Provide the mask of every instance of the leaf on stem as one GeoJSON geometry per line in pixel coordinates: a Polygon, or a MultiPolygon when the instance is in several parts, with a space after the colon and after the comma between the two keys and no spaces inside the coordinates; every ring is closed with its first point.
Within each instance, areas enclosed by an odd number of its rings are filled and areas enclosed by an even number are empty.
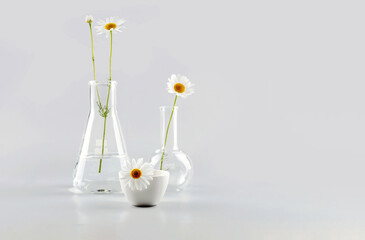
{"type": "Polygon", "coordinates": [[[105,106],[104,108],[100,102],[97,102],[97,104],[99,108],[98,113],[99,111],[99,115],[104,118],[106,118],[108,115],[110,111],[110,109],[105,106]]]}

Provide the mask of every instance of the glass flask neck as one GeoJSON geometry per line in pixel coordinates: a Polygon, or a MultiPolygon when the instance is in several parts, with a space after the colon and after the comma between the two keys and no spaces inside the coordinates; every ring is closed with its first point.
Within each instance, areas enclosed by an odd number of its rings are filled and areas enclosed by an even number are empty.
{"type": "Polygon", "coordinates": [[[92,114],[97,113],[102,109],[108,109],[109,112],[115,111],[116,107],[116,88],[117,82],[115,81],[91,81],[89,82],[90,90],[90,111],[92,114]]]}
{"type": "Polygon", "coordinates": [[[165,151],[167,152],[171,151],[175,151],[179,149],[178,146],[178,125],[177,121],[178,117],[178,107],[176,106],[175,105],[174,109],[171,107],[161,106],[160,108],[161,126],[160,124],[161,130],[161,149],[165,147],[165,151]],[[166,132],[169,125],[169,127],[167,139],[166,138],[166,132]],[[173,109],[173,114],[171,117],[172,111],[173,109]],[[166,147],[165,145],[165,141],[166,143],[166,147]]]}

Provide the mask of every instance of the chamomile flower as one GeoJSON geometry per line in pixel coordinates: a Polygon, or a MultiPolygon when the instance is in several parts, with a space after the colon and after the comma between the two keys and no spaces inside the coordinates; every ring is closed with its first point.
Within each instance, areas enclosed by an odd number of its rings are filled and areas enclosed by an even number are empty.
{"type": "Polygon", "coordinates": [[[97,26],[95,26],[96,31],[98,35],[102,34],[106,34],[106,38],[107,36],[108,38],[110,31],[115,31],[122,32],[122,28],[123,30],[125,28],[124,23],[127,22],[123,19],[116,17],[109,17],[111,18],[106,18],[106,20],[100,20],[97,22],[97,26]]]}
{"type": "Polygon", "coordinates": [[[152,180],[153,172],[154,171],[152,165],[149,163],[143,163],[143,159],[141,158],[136,161],[135,159],[132,159],[132,161],[127,160],[126,164],[124,165],[119,173],[119,177],[124,185],[129,187],[132,191],[136,190],[140,191],[144,189],[147,189],[148,185],[150,185],[150,181],[152,180]]]}
{"type": "Polygon", "coordinates": [[[85,22],[88,23],[92,23],[94,19],[93,18],[91,15],[87,15],[85,18],[85,22]]]}
{"type": "Polygon", "coordinates": [[[169,93],[171,93],[175,94],[184,98],[194,93],[194,89],[193,88],[194,84],[191,83],[189,79],[185,76],[178,74],[177,75],[173,74],[168,80],[167,85],[167,89],[169,93]]]}
{"type": "Polygon", "coordinates": [[[167,83],[167,88],[168,92],[173,94],[175,95],[174,102],[171,113],[168,125],[167,126],[164,145],[163,146],[163,151],[161,157],[160,171],[161,170],[162,170],[164,155],[165,156],[166,145],[168,133],[172,117],[173,117],[175,107],[178,96],[180,96],[184,98],[194,93],[194,89],[193,86],[194,86],[186,76],[172,74],[167,83]]]}

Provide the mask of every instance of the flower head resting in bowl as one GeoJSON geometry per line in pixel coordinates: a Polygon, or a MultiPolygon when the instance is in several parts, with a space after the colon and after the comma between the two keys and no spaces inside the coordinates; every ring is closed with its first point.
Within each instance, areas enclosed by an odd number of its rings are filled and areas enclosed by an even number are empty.
{"type": "Polygon", "coordinates": [[[127,160],[125,164],[119,173],[119,176],[123,185],[129,187],[132,191],[136,190],[140,191],[147,188],[150,184],[150,182],[153,178],[154,171],[151,164],[149,163],[143,163],[143,159],[139,158],[138,160],[132,159],[132,161],[127,160]]]}

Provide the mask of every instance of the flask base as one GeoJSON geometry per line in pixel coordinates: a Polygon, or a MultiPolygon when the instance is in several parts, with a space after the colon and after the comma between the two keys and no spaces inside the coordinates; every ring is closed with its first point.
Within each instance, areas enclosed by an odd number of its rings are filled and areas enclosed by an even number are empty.
{"type": "Polygon", "coordinates": [[[104,156],[103,158],[101,172],[99,173],[100,156],[89,156],[87,157],[80,157],[78,164],[76,165],[74,178],[73,181],[73,186],[78,190],[85,193],[96,193],[100,194],[107,193],[122,192],[118,176],[118,174],[121,169],[121,163],[124,162],[127,156],[104,156]]]}
{"type": "Polygon", "coordinates": [[[86,183],[82,183],[82,185],[78,184],[79,183],[74,183],[74,187],[78,190],[84,193],[106,194],[111,193],[120,193],[121,191],[121,189],[119,181],[111,181],[109,182],[96,182],[86,183]]]}

